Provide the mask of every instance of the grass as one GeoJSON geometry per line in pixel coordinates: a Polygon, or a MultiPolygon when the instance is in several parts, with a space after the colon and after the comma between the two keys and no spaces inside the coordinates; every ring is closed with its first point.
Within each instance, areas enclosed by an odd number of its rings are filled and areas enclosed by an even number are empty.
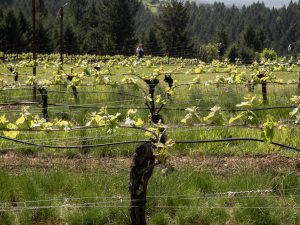
{"type": "MultiPolygon", "coordinates": [[[[288,207],[300,207],[299,190],[300,180],[298,175],[293,172],[286,174],[270,170],[262,171],[255,168],[241,168],[232,174],[220,175],[216,174],[212,168],[199,171],[185,165],[184,169],[174,171],[162,176],[157,168],[149,183],[147,212],[149,223],[157,225],[166,224],[223,224],[227,223],[234,224],[296,224],[299,219],[299,210],[288,207]],[[263,195],[253,193],[234,196],[226,195],[215,195],[211,193],[248,190],[262,190],[272,188],[274,192],[263,195]],[[167,196],[163,198],[158,196],[167,196]]],[[[128,211],[128,168],[120,168],[113,174],[110,167],[100,169],[96,169],[89,173],[83,171],[54,168],[46,171],[37,169],[17,170],[10,171],[5,169],[0,169],[0,196],[1,202],[5,202],[12,207],[25,207],[24,203],[13,203],[21,201],[56,199],[45,202],[39,202],[38,206],[43,206],[68,204],[81,204],[88,206],[98,202],[104,202],[97,208],[74,208],[25,210],[20,212],[8,213],[4,212],[0,213],[0,224],[110,224],[129,224],[128,211]],[[99,199],[87,198],[86,197],[98,197],[99,199]]],[[[34,206],[38,203],[26,202],[26,207],[34,206]]]]}
{"type": "MultiPolygon", "coordinates": [[[[141,92],[134,90],[129,86],[122,85],[113,89],[104,86],[90,87],[80,87],[79,92],[93,91],[96,93],[84,94],[79,94],[80,104],[86,106],[92,106],[93,108],[76,107],[74,99],[71,93],[56,93],[52,91],[66,91],[67,87],[49,87],[48,91],[50,104],[62,104],[61,107],[49,106],[49,118],[59,118],[73,121],[76,125],[84,125],[89,114],[95,111],[102,106],[117,107],[121,106],[125,107],[144,106],[141,92]],[[120,94],[125,92],[131,95],[120,94]],[[112,91],[116,93],[105,93],[112,91]]],[[[197,85],[191,88],[184,86],[177,89],[173,98],[165,107],[170,108],[184,109],[193,106],[197,106],[202,109],[209,109],[216,105],[226,108],[234,109],[236,104],[241,102],[248,92],[245,86],[226,86],[222,87],[197,85]]],[[[115,141],[145,139],[144,134],[125,130],[121,130],[112,136],[106,135],[103,129],[98,130],[76,131],[65,133],[52,132],[48,133],[22,133],[19,138],[25,140],[41,139],[38,143],[54,145],[77,145],[103,143],[115,141]]],[[[172,149],[172,154],[221,154],[240,155],[253,154],[258,155],[282,150],[263,144],[249,142],[243,143],[229,143],[200,145],[176,146],[172,149]]],[[[260,131],[237,128],[219,128],[213,129],[207,128],[173,129],[169,133],[169,137],[176,140],[193,139],[215,139],[233,137],[253,137],[260,138],[260,131]]],[[[268,85],[268,93],[269,103],[265,106],[282,106],[291,105],[290,99],[296,92],[296,85],[282,86],[268,85]]],[[[13,150],[25,154],[65,155],[69,157],[80,157],[82,151],[74,150],[58,151],[22,146],[1,140],[1,151],[13,150]]],[[[133,148],[121,146],[87,150],[91,155],[114,156],[127,156],[131,154],[133,148]]],[[[300,141],[298,128],[294,128],[287,131],[278,131],[275,135],[275,141],[293,146],[299,146],[300,141]]],[[[0,98],[1,102],[20,101],[31,101],[32,90],[15,90],[13,91],[4,91],[0,98]]],[[[166,123],[171,125],[178,124],[186,114],[184,110],[169,110],[163,109],[162,114],[166,123]]],[[[272,115],[275,120],[288,119],[291,109],[277,109],[279,110],[260,111],[256,112],[260,120],[264,120],[267,114],[272,115]]],[[[19,116],[20,107],[11,107],[2,109],[9,119],[14,120],[19,116]]],[[[284,72],[275,74],[284,80],[297,79],[297,72],[284,72]]],[[[39,69],[39,77],[50,78],[55,68],[39,69]]],[[[174,77],[180,82],[191,82],[194,76],[182,74],[174,77]]],[[[137,113],[144,121],[148,120],[149,113],[147,109],[142,109],[137,113]]],[[[138,67],[137,71],[141,74],[150,74],[153,68],[138,67]]],[[[201,75],[203,81],[215,78],[216,74],[208,73],[201,75]]],[[[41,114],[41,107],[31,106],[30,111],[35,114],[41,114]]],[[[118,73],[123,73],[127,71],[126,67],[120,66],[112,71],[118,73]]],[[[119,112],[125,115],[127,110],[111,109],[110,114],[119,112]]],[[[252,94],[260,95],[261,91],[259,85],[252,94]]],[[[176,68],[176,64],[164,67],[169,70],[176,68]]],[[[180,69],[183,73],[192,67],[188,66],[180,69]]],[[[93,78],[86,78],[86,82],[93,83],[93,78]]],[[[228,119],[236,113],[226,113],[228,119]]],[[[30,68],[23,68],[24,72],[30,72],[30,68]]],[[[256,103],[255,107],[263,107],[261,103],[256,103]]],[[[206,116],[209,112],[202,112],[202,116],[206,116]]],[[[69,70],[72,64],[64,66],[69,70]]],[[[8,72],[2,67],[0,72],[8,72]]],[[[161,86],[157,92],[162,92],[163,88],[161,86]]],[[[247,71],[246,67],[239,69],[247,71]]],[[[25,76],[20,77],[24,82],[25,76]]],[[[119,76],[113,79],[121,79],[119,76]]]]}
{"type": "MultiPolygon", "coordinates": [[[[299,154],[263,143],[249,142],[227,142],[204,144],[176,145],[169,150],[172,156],[183,161],[188,161],[179,167],[175,159],[175,169],[162,173],[158,167],[149,183],[148,193],[147,218],[150,225],[245,224],[298,224],[300,220],[299,211],[300,204],[299,191],[299,154]],[[214,193],[233,191],[270,189],[274,192],[262,195],[256,193],[237,195],[215,195],[214,193]],[[273,158],[275,153],[282,161],[273,158]],[[289,160],[298,162],[291,165],[289,160]],[[261,164],[255,163],[257,159],[261,164]]],[[[126,157],[132,156],[137,144],[86,149],[50,149],[27,146],[0,140],[0,158],[6,159],[0,162],[0,225],[27,225],[70,224],[79,225],[104,224],[109,225],[130,224],[129,217],[128,185],[130,160],[126,157]],[[3,202],[12,208],[21,207],[72,204],[82,204],[82,208],[52,208],[36,209],[12,212],[1,212],[3,202]],[[10,158],[11,153],[19,157],[19,161],[10,158]],[[26,201],[45,200],[49,201],[18,203],[26,201]],[[98,204],[98,208],[92,208],[93,204],[98,204]]],[[[107,86],[79,87],[78,92],[97,92],[87,94],[79,93],[80,104],[94,108],[77,107],[72,93],[55,93],[55,91],[67,91],[65,86],[48,88],[49,103],[62,104],[62,107],[49,106],[49,117],[71,120],[78,125],[85,125],[88,114],[98,110],[101,106],[124,107],[144,106],[141,92],[124,85],[113,89],[107,86]]],[[[165,108],[183,108],[197,106],[202,109],[209,109],[216,105],[226,108],[234,108],[249,91],[243,86],[214,86],[196,85],[189,90],[188,86],[179,87],[165,108]]],[[[87,130],[64,132],[22,132],[17,138],[35,143],[64,146],[83,145],[147,139],[141,131],[120,129],[112,135],[106,134],[105,129],[91,129],[87,130]]],[[[167,135],[174,140],[213,139],[236,137],[247,137],[260,138],[260,130],[232,127],[182,127],[168,129],[167,135]]],[[[265,106],[291,105],[289,98],[296,93],[296,85],[268,85],[268,94],[269,102],[265,106]]],[[[300,146],[299,127],[275,131],[274,141],[293,146],[300,146]]],[[[32,90],[1,91],[0,102],[31,101],[32,90]]],[[[183,110],[171,110],[163,109],[162,114],[167,125],[184,125],[179,122],[187,113],[183,110]]],[[[267,111],[258,111],[257,116],[262,122],[269,113],[276,121],[289,118],[290,108],[267,111]]],[[[20,107],[4,107],[0,109],[12,121],[19,116],[20,107]]],[[[195,76],[183,74],[192,67],[186,66],[180,70],[184,73],[173,77],[180,82],[191,82],[195,76]]],[[[297,80],[299,68],[293,73],[276,73],[277,77],[286,81],[292,79],[297,80]]],[[[48,79],[56,68],[38,69],[38,77],[48,79]]],[[[201,75],[201,81],[214,80],[217,74],[207,73],[201,75]]],[[[144,75],[150,74],[154,68],[137,67],[138,73],[144,75]]],[[[125,65],[113,68],[113,73],[125,73],[129,70],[125,65]]],[[[137,113],[144,121],[148,121],[148,110],[140,109],[137,113]]],[[[41,106],[31,106],[30,112],[41,115],[41,106]]],[[[128,110],[110,109],[110,113],[121,112],[124,116],[128,110]]],[[[260,99],[261,89],[259,84],[252,94],[256,94],[260,99]]],[[[179,67],[179,63],[163,67],[170,70],[179,67]]],[[[86,77],[84,82],[93,83],[95,78],[86,77]]],[[[31,73],[31,68],[23,68],[21,72],[31,73]]],[[[67,72],[74,64],[65,64],[67,72]]],[[[224,113],[228,119],[236,113],[224,113]]],[[[4,67],[0,67],[0,73],[7,73],[4,67]]],[[[249,72],[248,68],[239,67],[239,71],[245,70],[249,72]]],[[[26,76],[20,76],[22,83],[26,80],[26,76]]],[[[161,94],[166,85],[157,90],[161,94]]],[[[262,103],[256,103],[255,107],[263,107],[262,103]]],[[[112,79],[121,80],[122,76],[117,76],[112,79]]],[[[6,77],[7,81],[12,81],[13,77],[6,77]]],[[[202,112],[202,116],[206,116],[209,112],[202,112]]]]}

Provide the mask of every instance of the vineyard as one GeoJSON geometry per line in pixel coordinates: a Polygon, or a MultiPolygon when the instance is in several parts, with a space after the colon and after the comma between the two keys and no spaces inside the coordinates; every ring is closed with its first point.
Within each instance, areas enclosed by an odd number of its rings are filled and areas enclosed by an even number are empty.
{"type": "Polygon", "coordinates": [[[147,194],[146,215],[149,224],[298,224],[300,220],[300,178],[300,129],[300,61],[280,57],[275,61],[263,60],[246,65],[238,61],[217,61],[207,64],[195,59],[160,57],[145,57],[142,61],[132,57],[117,56],[73,55],[65,56],[63,65],[58,54],[40,55],[34,61],[31,54],[1,55],[0,83],[0,224],[129,224],[133,213],[139,214],[139,208],[145,209],[145,198],[131,196],[147,194]],[[152,146],[154,155],[148,155],[147,145],[152,146]],[[140,159],[147,160],[146,166],[142,167],[140,159]],[[135,187],[135,181],[141,183],[135,187]]]}

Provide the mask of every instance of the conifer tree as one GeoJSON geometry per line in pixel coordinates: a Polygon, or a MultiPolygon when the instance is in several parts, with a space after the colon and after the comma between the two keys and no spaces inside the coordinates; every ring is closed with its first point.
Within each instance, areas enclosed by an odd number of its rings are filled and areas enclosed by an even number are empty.
{"type": "Polygon", "coordinates": [[[189,48],[189,41],[188,41],[186,28],[188,20],[188,15],[187,8],[184,7],[183,2],[175,0],[170,0],[172,1],[166,3],[165,5],[160,8],[160,14],[158,24],[158,28],[164,44],[166,51],[169,56],[182,56],[189,48]]]}
{"type": "Polygon", "coordinates": [[[87,8],[88,4],[88,0],[70,0],[70,6],[69,6],[73,15],[74,15],[75,20],[75,24],[78,25],[79,25],[82,20],[87,8]]]}
{"type": "Polygon", "coordinates": [[[79,49],[77,36],[73,28],[70,24],[67,24],[67,25],[64,32],[64,40],[65,52],[69,54],[75,54],[79,53],[79,49]]]}
{"type": "Polygon", "coordinates": [[[156,31],[154,27],[151,27],[149,31],[148,36],[145,43],[146,51],[147,54],[151,54],[153,56],[161,55],[162,53],[162,49],[159,43],[158,37],[157,36],[156,31]]]}
{"type": "Polygon", "coordinates": [[[109,20],[109,28],[108,32],[114,44],[114,49],[119,52],[123,54],[128,54],[134,52],[134,45],[136,41],[133,37],[134,37],[134,18],[136,14],[140,4],[138,0],[103,0],[103,5],[106,7],[103,13],[105,17],[109,20]]]}
{"type": "Polygon", "coordinates": [[[3,33],[2,41],[6,49],[10,51],[11,52],[20,52],[22,51],[20,47],[24,44],[24,40],[22,36],[18,19],[12,10],[8,10],[8,11],[4,17],[3,22],[3,33]]]}

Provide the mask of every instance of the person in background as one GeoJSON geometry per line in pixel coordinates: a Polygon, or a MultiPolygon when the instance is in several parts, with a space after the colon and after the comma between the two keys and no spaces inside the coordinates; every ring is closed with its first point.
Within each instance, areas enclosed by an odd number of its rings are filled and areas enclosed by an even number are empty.
{"type": "Polygon", "coordinates": [[[292,44],[289,44],[288,47],[288,52],[291,53],[292,49],[292,44]]]}
{"type": "Polygon", "coordinates": [[[139,60],[141,60],[144,56],[144,52],[143,45],[141,44],[137,47],[136,51],[138,59],[139,60]]]}

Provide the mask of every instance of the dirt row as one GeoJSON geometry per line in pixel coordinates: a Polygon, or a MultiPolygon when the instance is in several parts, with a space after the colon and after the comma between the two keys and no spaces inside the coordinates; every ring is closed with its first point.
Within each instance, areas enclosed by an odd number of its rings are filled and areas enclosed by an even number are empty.
{"type": "MultiPolygon", "coordinates": [[[[176,170],[183,170],[191,167],[197,170],[209,170],[217,174],[230,174],[240,170],[249,168],[253,169],[264,170],[264,171],[269,170],[276,172],[295,172],[300,174],[300,157],[288,157],[274,154],[256,157],[254,156],[227,156],[229,157],[221,156],[175,156],[170,158],[169,162],[172,168],[176,170]]],[[[121,170],[129,170],[131,162],[131,158],[127,157],[105,157],[101,158],[91,157],[74,158],[72,159],[61,157],[32,157],[10,153],[8,153],[0,156],[0,169],[10,170],[15,172],[27,170],[44,170],[46,171],[56,169],[63,169],[81,172],[97,172],[102,171],[108,173],[116,173],[121,170]]]]}

